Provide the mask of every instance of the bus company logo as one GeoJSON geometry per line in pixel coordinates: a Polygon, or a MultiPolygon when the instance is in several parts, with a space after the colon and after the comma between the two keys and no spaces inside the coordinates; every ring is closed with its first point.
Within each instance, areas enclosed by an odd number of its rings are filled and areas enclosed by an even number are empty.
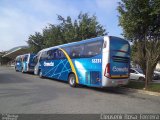
{"type": "Polygon", "coordinates": [[[115,72],[128,72],[128,68],[127,67],[119,68],[115,66],[111,69],[115,72]]]}
{"type": "Polygon", "coordinates": [[[44,62],[44,66],[54,66],[54,62],[48,62],[50,63],[44,62]]]}

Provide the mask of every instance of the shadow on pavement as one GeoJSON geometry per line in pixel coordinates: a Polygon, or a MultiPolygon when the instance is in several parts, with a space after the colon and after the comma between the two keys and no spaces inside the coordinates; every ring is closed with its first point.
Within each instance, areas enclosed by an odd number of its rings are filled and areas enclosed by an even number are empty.
{"type": "Polygon", "coordinates": [[[15,83],[27,83],[32,81],[29,81],[25,80],[20,77],[17,76],[17,75],[6,73],[1,73],[0,76],[0,84],[4,84],[15,83]]]}

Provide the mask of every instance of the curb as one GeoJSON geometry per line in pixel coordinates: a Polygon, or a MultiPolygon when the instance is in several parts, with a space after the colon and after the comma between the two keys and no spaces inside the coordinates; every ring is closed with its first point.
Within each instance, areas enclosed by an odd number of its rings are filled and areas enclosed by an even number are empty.
{"type": "Polygon", "coordinates": [[[149,91],[145,90],[140,90],[131,88],[121,87],[122,88],[127,90],[131,92],[137,92],[138,93],[151,95],[156,96],[160,96],[160,93],[156,92],[149,91]]]}

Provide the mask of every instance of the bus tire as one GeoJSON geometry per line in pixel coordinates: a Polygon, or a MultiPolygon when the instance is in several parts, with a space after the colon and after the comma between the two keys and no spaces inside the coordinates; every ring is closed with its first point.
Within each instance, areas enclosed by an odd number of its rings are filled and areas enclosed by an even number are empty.
{"type": "Polygon", "coordinates": [[[74,74],[72,73],[71,73],[68,78],[69,85],[72,87],[76,87],[76,78],[74,74]]]}
{"type": "Polygon", "coordinates": [[[21,73],[23,70],[23,66],[20,70],[21,73]]]}
{"type": "Polygon", "coordinates": [[[15,71],[18,72],[17,68],[15,66],[15,71]]]}
{"type": "Polygon", "coordinates": [[[39,77],[42,78],[43,78],[42,71],[43,70],[39,70],[38,74],[39,72],[39,77]]]}
{"type": "Polygon", "coordinates": [[[24,68],[22,68],[21,72],[24,73],[24,68]]]}

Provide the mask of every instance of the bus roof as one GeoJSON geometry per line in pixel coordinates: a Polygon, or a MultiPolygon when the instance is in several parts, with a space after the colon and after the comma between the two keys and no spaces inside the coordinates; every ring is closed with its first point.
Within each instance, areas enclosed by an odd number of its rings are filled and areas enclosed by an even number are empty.
{"type": "Polygon", "coordinates": [[[74,45],[76,45],[86,43],[93,41],[103,40],[104,36],[102,36],[100,37],[92,38],[84,40],[73,42],[64,44],[51,47],[43,49],[40,51],[38,52],[46,51],[50,50],[54,48],[67,47],[74,45]]]}
{"type": "Polygon", "coordinates": [[[37,55],[33,53],[28,53],[26,54],[19,55],[15,58],[21,57],[26,55],[30,55],[28,54],[33,55],[37,55]]]}
{"type": "Polygon", "coordinates": [[[118,37],[114,36],[107,36],[111,39],[110,40],[118,39],[117,40],[128,42],[128,40],[126,40],[123,38],[118,37]]]}
{"type": "Polygon", "coordinates": [[[103,37],[116,38],[122,39],[126,41],[128,41],[124,39],[119,37],[111,36],[99,36],[101,37],[97,37],[83,40],[69,43],[64,44],[51,47],[40,50],[38,53],[43,51],[47,51],[55,48],[65,47],[69,47],[69,46],[81,44],[95,41],[101,40],[101,41],[105,38],[103,37]]]}

